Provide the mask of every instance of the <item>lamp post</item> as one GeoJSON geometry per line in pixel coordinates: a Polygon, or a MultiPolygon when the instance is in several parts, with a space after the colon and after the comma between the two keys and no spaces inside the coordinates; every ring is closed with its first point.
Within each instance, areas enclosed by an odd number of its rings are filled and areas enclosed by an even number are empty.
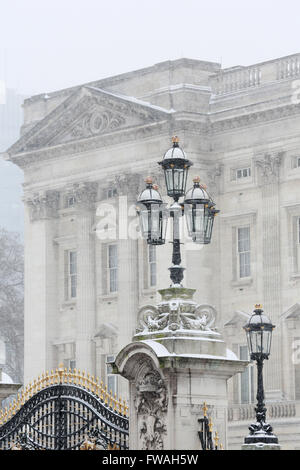
{"type": "Polygon", "coordinates": [[[215,209],[215,204],[207,192],[205,185],[201,185],[199,177],[195,177],[193,187],[186,192],[186,187],[188,172],[193,163],[187,157],[184,151],[179,145],[179,141],[178,137],[173,137],[172,142],[172,146],[165,154],[163,158],[159,163],[164,171],[166,187],[168,196],[173,198],[173,203],[169,208],[164,204],[156,186],[150,177],[145,180],[146,184],[146,188],[140,194],[137,202],[142,235],[150,245],[160,245],[164,244],[168,218],[171,217],[173,221],[173,239],[171,243],[173,244],[172,265],[169,269],[173,288],[181,285],[183,278],[183,272],[185,268],[181,266],[180,234],[179,229],[180,218],[186,213],[186,220],[189,235],[195,243],[204,244],[208,244],[211,240],[214,218],[219,211],[215,209]],[[179,203],[179,199],[185,196],[184,203],[179,203]]]}
{"type": "Polygon", "coordinates": [[[256,415],[256,423],[249,425],[250,435],[245,438],[245,444],[254,444],[258,443],[271,444],[278,444],[278,438],[272,433],[273,429],[266,421],[266,409],[264,401],[263,370],[263,361],[269,358],[271,345],[272,332],[275,327],[267,316],[263,313],[262,306],[257,304],[254,311],[247,324],[243,327],[246,332],[249,352],[251,360],[255,360],[257,365],[257,405],[255,409],[256,415]]]}

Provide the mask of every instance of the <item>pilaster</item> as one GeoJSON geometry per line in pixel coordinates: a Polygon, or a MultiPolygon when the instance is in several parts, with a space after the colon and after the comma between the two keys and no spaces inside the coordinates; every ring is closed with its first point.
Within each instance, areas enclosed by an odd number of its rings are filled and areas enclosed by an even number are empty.
{"type": "Polygon", "coordinates": [[[28,382],[45,370],[53,368],[55,364],[54,350],[52,343],[57,333],[56,330],[58,309],[57,300],[57,281],[58,257],[57,246],[53,243],[56,235],[57,213],[59,202],[59,193],[55,191],[47,191],[42,193],[25,196],[25,299],[24,344],[24,381],[28,382]]]}
{"type": "Polygon", "coordinates": [[[76,367],[81,370],[87,371],[95,376],[95,346],[94,339],[96,324],[96,307],[95,284],[95,237],[92,229],[94,221],[94,204],[97,194],[97,184],[93,182],[74,185],[72,190],[75,200],[75,206],[77,210],[76,222],[77,238],[77,292],[76,333],[76,367]]]}
{"type": "Polygon", "coordinates": [[[261,224],[262,246],[262,272],[263,294],[263,307],[274,324],[277,325],[273,333],[272,344],[273,342],[269,363],[266,363],[266,398],[278,399],[282,398],[282,378],[278,371],[278,367],[281,362],[281,338],[280,326],[281,304],[281,271],[280,248],[280,220],[279,187],[280,169],[283,158],[283,152],[277,152],[273,153],[266,153],[255,158],[255,162],[258,174],[258,182],[261,192],[261,224]]]}

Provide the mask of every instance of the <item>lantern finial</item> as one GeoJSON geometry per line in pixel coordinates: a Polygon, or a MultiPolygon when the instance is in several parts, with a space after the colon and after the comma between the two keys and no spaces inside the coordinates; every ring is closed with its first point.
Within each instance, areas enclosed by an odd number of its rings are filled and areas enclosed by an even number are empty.
{"type": "Polygon", "coordinates": [[[147,176],[144,181],[145,181],[146,184],[152,184],[153,182],[153,180],[151,176],[147,176]]]}
{"type": "Polygon", "coordinates": [[[177,146],[178,146],[179,142],[179,138],[177,136],[173,136],[172,138],[172,142],[174,147],[177,146]]]}
{"type": "Polygon", "coordinates": [[[260,310],[262,310],[262,304],[255,304],[255,309],[260,310]]]}

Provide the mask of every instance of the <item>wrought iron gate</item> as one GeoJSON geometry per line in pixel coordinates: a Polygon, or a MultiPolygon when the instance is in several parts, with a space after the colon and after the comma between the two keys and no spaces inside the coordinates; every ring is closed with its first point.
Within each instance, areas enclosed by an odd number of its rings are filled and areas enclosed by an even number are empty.
{"type": "Polygon", "coordinates": [[[8,409],[0,411],[0,450],[15,449],[58,450],[113,449],[128,449],[128,434],[129,430],[128,409],[125,402],[108,392],[107,387],[93,377],[76,370],[67,370],[60,366],[56,371],[44,374],[27,387],[23,391],[8,409]]]}

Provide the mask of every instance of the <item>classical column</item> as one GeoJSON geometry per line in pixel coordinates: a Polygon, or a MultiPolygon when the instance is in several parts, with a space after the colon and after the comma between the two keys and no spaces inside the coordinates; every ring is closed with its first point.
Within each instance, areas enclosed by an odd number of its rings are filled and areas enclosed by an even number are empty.
{"type": "Polygon", "coordinates": [[[95,215],[95,209],[94,204],[97,194],[97,183],[83,183],[74,185],[72,193],[74,195],[77,212],[76,220],[77,226],[77,288],[76,305],[77,309],[76,318],[76,367],[93,375],[95,374],[95,346],[93,338],[95,334],[96,320],[95,270],[95,236],[92,229],[95,215]]]}
{"type": "Polygon", "coordinates": [[[281,342],[280,340],[281,332],[279,328],[280,322],[279,318],[281,313],[281,277],[280,240],[280,224],[279,181],[280,167],[283,155],[281,153],[266,154],[255,157],[255,162],[258,172],[258,183],[261,189],[262,202],[261,205],[261,221],[262,247],[262,261],[263,297],[262,301],[264,309],[273,322],[278,327],[274,330],[272,342],[272,348],[269,363],[266,363],[266,399],[279,399],[282,397],[281,354],[281,342]]]}
{"type": "Polygon", "coordinates": [[[131,229],[134,223],[136,198],[141,186],[143,179],[140,175],[134,174],[128,174],[118,178],[117,183],[119,194],[118,234],[118,315],[120,319],[119,328],[119,347],[125,346],[131,338],[135,330],[137,319],[139,287],[138,260],[138,241],[131,229]]]}
{"type": "Polygon", "coordinates": [[[25,196],[25,287],[24,339],[24,382],[26,383],[40,375],[43,371],[55,367],[55,353],[52,343],[57,333],[58,309],[57,301],[58,295],[57,277],[58,261],[57,246],[53,243],[56,235],[57,215],[57,210],[59,206],[59,191],[47,191],[42,193],[25,196]]]}

